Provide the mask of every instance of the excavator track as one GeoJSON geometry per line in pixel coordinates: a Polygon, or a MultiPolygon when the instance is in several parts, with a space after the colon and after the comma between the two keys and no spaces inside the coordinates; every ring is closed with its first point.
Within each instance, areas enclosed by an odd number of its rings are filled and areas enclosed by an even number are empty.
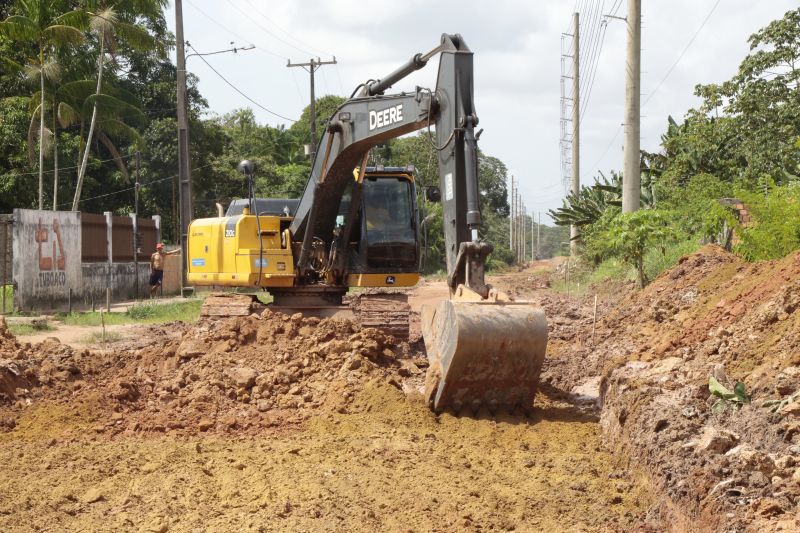
{"type": "Polygon", "coordinates": [[[362,327],[377,329],[400,340],[408,340],[409,334],[410,308],[407,295],[403,293],[364,293],[352,298],[349,306],[332,307],[306,308],[266,305],[262,304],[253,294],[213,293],[206,298],[201,309],[201,317],[222,318],[240,316],[248,316],[254,313],[259,313],[268,308],[289,314],[300,312],[307,315],[320,317],[335,316],[356,319],[362,327]]]}
{"type": "Polygon", "coordinates": [[[400,340],[408,340],[409,336],[410,308],[407,294],[400,293],[361,294],[358,299],[358,313],[361,326],[377,329],[400,340]]]}
{"type": "Polygon", "coordinates": [[[249,294],[223,293],[213,293],[206,297],[201,308],[201,317],[207,317],[224,318],[238,316],[248,316],[254,313],[259,313],[264,310],[266,306],[259,301],[255,295],[249,294]]]}

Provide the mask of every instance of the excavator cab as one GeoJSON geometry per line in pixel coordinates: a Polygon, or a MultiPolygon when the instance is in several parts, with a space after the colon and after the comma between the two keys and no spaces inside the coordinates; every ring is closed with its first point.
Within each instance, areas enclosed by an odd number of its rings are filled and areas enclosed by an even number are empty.
{"type": "MultiPolygon", "coordinates": [[[[349,271],[352,283],[347,286],[411,286],[417,282],[420,249],[418,208],[414,172],[412,168],[394,167],[368,167],[363,178],[361,195],[361,208],[350,238],[349,271]]],[[[339,217],[342,228],[353,195],[351,190],[343,196],[339,217]]]]}

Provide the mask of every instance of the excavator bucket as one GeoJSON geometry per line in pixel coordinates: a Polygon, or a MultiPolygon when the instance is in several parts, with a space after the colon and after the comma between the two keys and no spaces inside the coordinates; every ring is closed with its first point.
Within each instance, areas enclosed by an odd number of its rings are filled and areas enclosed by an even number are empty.
{"type": "Polygon", "coordinates": [[[463,301],[445,300],[434,306],[422,306],[422,332],[430,364],[426,381],[425,397],[431,409],[437,413],[448,409],[457,413],[468,406],[476,414],[484,405],[492,412],[499,410],[511,412],[518,408],[527,413],[531,410],[547,345],[547,324],[543,310],[523,302],[463,301]]]}

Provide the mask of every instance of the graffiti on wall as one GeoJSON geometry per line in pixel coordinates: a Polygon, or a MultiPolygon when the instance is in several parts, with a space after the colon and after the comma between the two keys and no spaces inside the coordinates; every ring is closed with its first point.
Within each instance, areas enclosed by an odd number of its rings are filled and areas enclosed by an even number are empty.
{"type": "Polygon", "coordinates": [[[43,225],[40,217],[34,235],[34,239],[38,246],[38,284],[40,287],[61,286],[66,285],[66,255],[61,233],[61,229],[58,219],[52,220],[52,231],[53,239],[50,238],[50,228],[43,225]],[[51,255],[45,255],[49,252],[44,245],[52,241],[52,250],[51,255]]]}
{"type": "Polygon", "coordinates": [[[14,209],[13,261],[14,305],[21,310],[62,308],[70,300],[70,290],[74,293],[82,289],[81,264],[81,214],[76,212],[47,211],[14,209]]]}

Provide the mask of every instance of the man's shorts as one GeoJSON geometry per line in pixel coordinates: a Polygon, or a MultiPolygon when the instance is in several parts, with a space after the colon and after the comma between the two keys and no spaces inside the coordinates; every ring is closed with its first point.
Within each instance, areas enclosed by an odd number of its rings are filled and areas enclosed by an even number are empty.
{"type": "Polygon", "coordinates": [[[153,270],[150,275],[149,285],[154,286],[161,285],[163,278],[163,270],[153,270]]]}

